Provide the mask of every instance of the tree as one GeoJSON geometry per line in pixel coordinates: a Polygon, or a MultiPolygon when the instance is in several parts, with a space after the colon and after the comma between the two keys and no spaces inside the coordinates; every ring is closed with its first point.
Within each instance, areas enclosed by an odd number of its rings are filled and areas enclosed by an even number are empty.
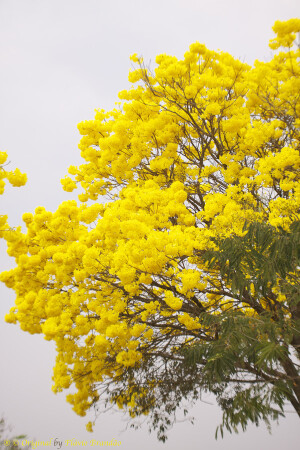
{"type": "Polygon", "coordinates": [[[0,420],[0,449],[13,450],[21,450],[19,449],[30,450],[31,448],[31,442],[33,442],[34,441],[29,441],[26,439],[26,435],[10,436],[7,435],[11,431],[11,427],[7,425],[7,424],[3,416],[0,420]]]}
{"type": "Polygon", "coordinates": [[[300,80],[299,49],[295,44],[296,32],[300,31],[300,19],[274,24],[276,37],[269,46],[277,51],[270,62],[255,62],[253,68],[226,53],[210,51],[202,44],[194,42],[182,60],[166,55],[158,55],[153,73],[135,53],[131,58],[138,67],[128,75],[133,87],[119,94],[121,101],[112,112],[97,111],[95,119],[80,123],[82,166],[69,168],[70,176],[62,180],[64,190],[71,191],[80,185],[84,191],[79,196],[80,206],[74,201],[63,202],[53,214],[39,206],[33,215],[26,212],[23,217],[28,233],[5,231],[9,254],[16,258],[17,268],[1,274],[1,280],[16,291],[16,302],[5,319],[31,333],[40,333],[57,344],[57,358],[54,370],[54,392],[73,388],[67,399],[77,414],[84,415],[89,408],[112,403],[128,411],[131,417],[149,415],[150,427],[158,429],[158,437],[163,440],[183,400],[198,401],[203,391],[214,393],[224,413],[221,428],[237,431],[237,426],[277,418],[284,413],[285,404],[290,402],[300,417],[299,328],[299,246],[298,229],[300,194],[299,171],[300,80]]]}

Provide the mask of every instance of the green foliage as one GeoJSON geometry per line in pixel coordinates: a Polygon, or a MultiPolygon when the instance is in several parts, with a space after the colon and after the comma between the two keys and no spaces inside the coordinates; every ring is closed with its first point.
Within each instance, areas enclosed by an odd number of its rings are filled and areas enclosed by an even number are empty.
{"type": "Polygon", "coordinates": [[[7,426],[6,420],[2,417],[0,420],[0,449],[13,450],[18,450],[20,449],[29,450],[31,449],[31,445],[25,445],[27,444],[21,441],[26,440],[27,436],[22,434],[22,435],[10,436],[11,428],[8,424],[7,426]]]}
{"type": "Polygon", "coordinates": [[[278,230],[268,224],[256,222],[244,226],[245,236],[234,236],[226,239],[222,242],[218,242],[219,246],[219,251],[207,251],[204,258],[209,264],[209,268],[217,267],[220,271],[221,276],[231,283],[231,289],[242,294],[245,288],[249,289],[252,282],[256,291],[264,295],[277,283],[278,279],[285,288],[290,288],[289,293],[294,293],[295,301],[299,298],[300,290],[300,286],[297,281],[291,290],[291,283],[286,280],[287,274],[296,270],[299,265],[300,257],[300,221],[295,221],[291,226],[289,232],[281,228],[278,230]]]}

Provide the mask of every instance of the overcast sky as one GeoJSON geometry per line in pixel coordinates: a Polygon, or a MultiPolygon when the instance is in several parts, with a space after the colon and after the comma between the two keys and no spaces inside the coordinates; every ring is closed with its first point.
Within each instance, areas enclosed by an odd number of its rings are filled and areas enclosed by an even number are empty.
{"type": "MultiPolygon", "coordinates": [[[[255,59],[268,60],[271,55],[267,42],[273,35],[271,28],[275,20],[283,20],[300,16],[299,0],[111,0],[0,0],[0,150],[8,152],[12,168],[18,167],[28,175],[28,185],[19,189],[7,187],[6,193],[1,199],[0,214],[8,213],[10,225],[19,226],[23,212],[33,212],[38,205],[54,211],[61,202],[76,196],[63,192],[59,181],[67,172],[68,165],[80,163],[77,122],[93,118],[95,108],[112,109],[117,99],[117,93],[128,86],[127,76],[131,66],[129,55],[136,52],[150,63],[160,52],[182,57],[190,44],[196,40],[204,43],[211,49],[222,49],[251,64],[255,59]]],[[[51,378],[55,355],[53,343],[44,340],[41,335],[30,335],[19,330],[17,326],[5,324],[2,319],[14,302],[14,293],[1,286],[0,316],[1,368],[0,379],[0,410],[14,427],[15,433],[23,432],[42,441],[58,438],[62,442],[68,439],[87,440],[109,440],[115,438],[122,442],[121,448],[125,450],[171,449],[178,450],[187,446],[191,449],[214,450],[287,449],[294,450],[299,448],[299,420],[290,408],[286,418],[273,426],[273,434],[269,435],[265,427],[250,427],[246,433],[233,436],[226,434],[224,440],[214,441],[214,431],[220,420],[220,413],[213,399],[205,399],[213,404],[199,403],[193,411],[196,418],[194,427],[187,423],[178,423],[170,433],[166,444],[157,443],[154,433],[149,435],[145,426],[138,432],[126,428],[126,421],[120,413],[106,414],[99,418],[93,435],[84,431],[87,419],[76,416],[64,399],[64,394],[56,396],[51,391],[51,378]]],[[[5,254],[5,246],[1,243],[1,270],[6,270],[14,264],[5,254]]]]}

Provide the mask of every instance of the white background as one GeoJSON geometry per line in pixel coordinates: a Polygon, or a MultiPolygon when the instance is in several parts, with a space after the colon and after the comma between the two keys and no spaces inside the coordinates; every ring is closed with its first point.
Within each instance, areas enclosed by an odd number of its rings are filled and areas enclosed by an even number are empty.
{"type": "MultiPolygon", "coordinates": [[[[128,87],[127,75],[131,66],[129,55],[136,52],[151,63],[160,52],[182,57],[190,44],[197,40],[213,50],[222,49],[251,64],[257,59],[268,60],[271,56],[267,41],[274,36],[271,29],[275,20],[283,20],[299,16],[298,0],[139,0],[0,0],[0,150],[8,151],[11,169],[17,167],[28,174],[28,185],[19,189],[7,187],[5,195],[1,199],[0,214],[8,213],[10,225],[21,225],[21,217],[24,212],[33,212],[38,205],[54,211],[62,201],[77,196],[63,192],[59,181],[67,172],[68,165],[81,163],[78,148],[79,136],[76,126],[79,121],[93,118],[95,108],[113,109],[119,91],[128,87]]],[[[66,449],[65,440],[74,438],[78,441],[96,439],[100,441],[115,438],[122,442],[121,448],[129,450],[166,448],[177,450],[186,448],[207,450],[222,449],[287,449],[294,450],[299,448],[299,420],[290,407],[286,418],[273,426],[273,434],[269,435],[265,427],[249,427],[246,433],[237,435],[226,434],[223,440],[214,441],[214,431],[220,420],[220,412],[213,399],[209,399],[213,404],[199,403],[192,412],[196,418],[194,427],[188,423],[178,423],[170,433],[166,444],[158,443],[154,434],[149,435],[145,425],[140,432],[126,429],[126,420],[121,413],[105,414],[99,418],[93,434],[85,432],[86,418],[77,417],[62,395],[54,395],[51,390],[52,367],[55,359],[54,345],[38,335],[30,335],[19,330],[17,326],[5,324],[2,319],[14,301],[14,293],[1,285],[0,317],[1,366],[0,381],[0,410],[14,426],[15,433],[23,432],[40,441],[58,438],[66,449]]],[[[6,270],[14,264],[5,254],[5,245],[1,243],[1,270],[6,270]]]]}

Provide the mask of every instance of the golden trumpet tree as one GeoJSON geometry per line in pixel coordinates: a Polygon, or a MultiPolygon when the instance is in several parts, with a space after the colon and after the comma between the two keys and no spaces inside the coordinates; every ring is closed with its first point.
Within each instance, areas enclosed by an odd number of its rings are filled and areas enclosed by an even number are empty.
{"type": "Polygon", "coordinates": [[[203,390],[214,393],[224,412],[222,428],[237,430],[236,426],[276,417],[284,412],[284,402],[290,402],[300,416],[299,344],[300,340],[299,273],[299,252],[288,253],[289,243],[298,249],[297,233],[300,199],[299,168],[300,83],[299,48],[296,44],[296,33],[300,31],[300,19],[274,24],[276,36],[269,46],[276,51],[269,62],[256,62],[250,66],[223,52],[211,51],[198,42],[192,44],[182,60],[163,54],[156,57],[156,68],[152,72],[136,54],[130,58],[137,67],[128,74],[133,87],[119,93],[120,101],[112,111],[97,110],[94,119],[78,125],[82,138],[79,146],[84,164],[69,168],[69,176],[61,181],[68,192],[81,185],[80,204],[75,201],[63,202],[54,213],[38,207],[33,214],[25,213],[23,217],[28,232],[4,232],[9,254],[16,259],[17,267],[1,274],[1,280],[16,292],[16,301],[6,318],[7,322],[18,323],[25,332],[43,334],[46,339],[56,341],[57,358],[54,370],[54,392],[72,387],[67,397],[76,413],[83,416],[90,407],[110,402],[128,410],[131,417],[148,413],[151,426],[158,429],[159,438],[164,440],[166,430],[171,424],[182,399],[198,400],[203,390]],[[280,259],[278,249],[283,240],[288,257],[280,259]],[[257,224],[254,233],[250,223],[257,224]],[[269,273],[266,268],[273,261],[269,273]]]}

